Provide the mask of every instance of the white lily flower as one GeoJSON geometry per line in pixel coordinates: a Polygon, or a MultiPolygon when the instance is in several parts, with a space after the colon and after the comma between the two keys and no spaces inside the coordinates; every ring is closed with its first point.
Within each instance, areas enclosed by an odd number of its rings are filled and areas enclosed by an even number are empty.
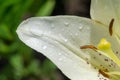
{"type": "Polygon", "coordinates": [[[120,48],[120,35],[119,33],[120,29],[119,25],[120,17],[119,15],[120,11],[120,0],[92,0],[91,3],[91,15],[92,19],[74,16],[65,16],[45,17],[34,17],[26,20],[22,22],[19,26],[17,30],[17,33],[19,37],[25,44],[39,52],[43,53],[46,56],[53,62],[54,62],[59,69],[69,78],[72,80],[119,80],[120,78],[120,48]]]}

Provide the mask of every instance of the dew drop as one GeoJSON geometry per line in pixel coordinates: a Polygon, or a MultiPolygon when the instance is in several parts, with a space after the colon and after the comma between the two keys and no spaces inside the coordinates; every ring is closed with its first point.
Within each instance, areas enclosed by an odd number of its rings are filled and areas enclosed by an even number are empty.
{"type": "Polygon", "coordinates": [[[47,46],[43,46],[43,49],[47,49],[47,46]]]}
{"type": "Polygon", "coordinates": [[[64,60],[65,62],[65,57],[61,55],[58,60],[63,62],[64,60]]]}
{"type": "Polygon", "coordinates": [[[57,54],[60,56],[63,54],[59,53],[57,54]]]}
{"type": "Polygon", "coordinates": [[[69,41],[67,40],[69,39],[64,39],[65,42],[69,41]]]}
{"type": "Polygon", "coordinates": [[[59,61],[62,61],[64,59],[60,58],[59,57],[59,61]]]}
{"type": "Polygon", "coordinates": [[[75,33],[75,36],[78,36],[78,33],[75,33]]]}
{"type": "Polygon", "coordinates": [[[62,61],[63,60],[62,55],[62,53],[58,53],[59,57],[59,59],[57,60],[62,61]]]}
{"type": "Polygon", "coordinates": [[[67,28],[69,25],[69,24],[70,23],[66,22],[64,23],[67,28]]]}
{"type": "Polygon", "coordinates": [[[79,30],[82,30],[83,27],[81,26],[80,25],[79,30]]]}

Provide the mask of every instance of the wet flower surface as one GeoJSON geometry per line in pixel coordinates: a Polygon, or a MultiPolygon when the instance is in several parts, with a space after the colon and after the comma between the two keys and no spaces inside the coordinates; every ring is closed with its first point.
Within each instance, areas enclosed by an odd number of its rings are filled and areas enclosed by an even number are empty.
{"type": "Polygon", "coordinates": [[[21,23],[18,28],[17,31],[19,37],[25,44],[39,52],[43,53],[46,56],[53,62],[54,62],[61,71],[68,77],[72,80],[119,80],[120,76],[120,42],[119,35],[120,37],[119,30],[120,32],[119,22],[119,18],[120,0],[92,0],[91,3],[91,19],[75,16],[64,16],[44,17],[34,17],[26,20],[21,23]]]}

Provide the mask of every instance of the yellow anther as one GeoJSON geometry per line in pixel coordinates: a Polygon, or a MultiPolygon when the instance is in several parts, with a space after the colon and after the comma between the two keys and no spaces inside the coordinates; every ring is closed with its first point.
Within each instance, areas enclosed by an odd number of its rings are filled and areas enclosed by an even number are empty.
{"type": "Polygon", "coordinates": [[[103,38],[104,39],[101,39],[100,43],[98,45],[98,49],[103,51],[106,50],[110,49],[111,47],[110,41],[109,43],[107,40],[103,38]]]}

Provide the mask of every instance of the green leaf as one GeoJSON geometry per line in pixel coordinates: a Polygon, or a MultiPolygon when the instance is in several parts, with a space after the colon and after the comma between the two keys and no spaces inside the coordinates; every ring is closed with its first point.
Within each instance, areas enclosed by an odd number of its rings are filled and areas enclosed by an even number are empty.
{"type": "Polygon", "coordinates": [[[39,61],[35,60],[32,60],[32,61],[28,67],[28,71],[32,74],[34,74],[39,75],[40,73],[40,68],[39,64],[40,66],[39,61]]]}
{"type": "Polygon", "coordinates": [[[49,74],[53,72],[56,68],[56,66],[49,60],[47,58],[44,62],[43,67],[43,71],[45,74],[49,74]]]}
{"type": "Polygon", "coordinates": [[[9,47],[9,53],[14,53],[18,48],[19,50],[19,43],[16,41],[12,43],[9,47]]]}
{"type": "Polygon", "coordinates": [[[47,0],[40,8],[37,14],[35,15],[38,16],[43,16],[50,15],[52,12],[54,8],[55,4],[55,0],[47,0]]]}
{"type": "Polygon", "coordinates": [[[13,71],[15,79],[19,78],[18,79],[18,80],[23,76],[24,72],[24,65],[23,67],[24,63],[22,58],[23,57],[19,54],[12,56],[10,60],[10,62],[14,69],[14,73],[13,71]]]}
{"type": "Polygon", "coordinates": [[[6,53],[4,54],[8,53],[9,49],[9,48],[1,39],[0,42],[0,54],[3,54],[6,53]]]}
{"type": "Polygon", "coordinates": [[[9,29],[9,28],[10,27],[5,24],[1,24],[0,27],[0,38],[2,38],[8,40],[12,40],[12,38],[13,38],[11,33],[9,29]]]}
{"type": "Polygon", "coordinates": [[[16,29],[16,28],[21,20],[25,14],[25,12],[26,14],[28,10],[32,4],[33,0],[26,1],[22,0],[18,3],[16,4],[15,4],[8,8],[11,8],[8,10],[9,12],[4,14],[6,15],[4,16],[5,20],[9,25],[12,31],[15,31],[16,29]],[[12,21],[10,20],[13,19],[12,21]]]}
{"type": "Polygon", "coordinates": [[[7,80],[7,79],[6,75],[1,74],[0,76],[0,80],[7,80]]]}
{"type": "Polygon", "coordinates": [[[13,5],[19,3],[20,0],[3,0],[5,1],[1,0],[0,3],[0,18],[5,16],[2,16],[6,14],[5,12],[8,7],[13,5]]]}

